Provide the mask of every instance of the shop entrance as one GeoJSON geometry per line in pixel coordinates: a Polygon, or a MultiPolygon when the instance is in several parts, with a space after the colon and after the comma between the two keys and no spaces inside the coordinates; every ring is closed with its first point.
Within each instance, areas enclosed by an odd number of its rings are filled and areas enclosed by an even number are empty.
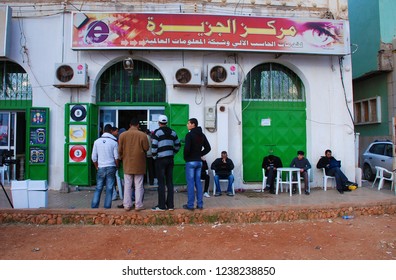
{"type": "Polygon", "coordinates": [[[0,155],[7,159],[17,160],[16,164],[12,164],[6,167],[6,178],[15,180],[16,179],[23,179],[24,177],[25,146],[26,131],[25,112],[6,112],[2,111],[4,112],[0,112],[0,155]]]}
{"type": "Polygon", "coordinates": [[[145,132],[148,128],[151,132],[158,128],[158,122],[157,122],[159,114],[164,114],[165,108],[163,107],[158,107],[154,108],[150,107],[138,107],[140,108],[132,107],[101,107],[99,113],[99,125],[101,130],[107,124],[111,124],[119,129],[123,128],[128,129],[131,118],[137,118],[140,123],[140,130],[145,132]]]}

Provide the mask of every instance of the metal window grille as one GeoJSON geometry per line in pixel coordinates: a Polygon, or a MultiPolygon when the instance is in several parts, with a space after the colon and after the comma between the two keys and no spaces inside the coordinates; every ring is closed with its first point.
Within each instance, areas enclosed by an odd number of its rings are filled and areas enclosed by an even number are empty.
{"type": "Polygon", "coordinates": [[[5,61],[1,61],[0,64],[0,100],[32,100],[32,87],[29,81],[28,75],[24,69],[20,66],[12,62],[5,61]]]}
{"type": "Polygon", "coordinates": [[[97,85],[97,103],[115,102],[134,103],[141,103],[166,102],[166,85],[162,76],[156,68],[145,62],[137,60],[134,60],[134,69],[130,71],[124,70],[122,61],[115,64],[106,70],[100,78],[97,85]]]}
{"type": "Polygon", "coordinates": [[[247,76],[243,84],[242,90],[243,96],[243,100],[280,101],[305,101],[305,91],[304,86],[301,80],[293,71],[282,65],[274,63],[266,63],[254,67],[247,76]]]}

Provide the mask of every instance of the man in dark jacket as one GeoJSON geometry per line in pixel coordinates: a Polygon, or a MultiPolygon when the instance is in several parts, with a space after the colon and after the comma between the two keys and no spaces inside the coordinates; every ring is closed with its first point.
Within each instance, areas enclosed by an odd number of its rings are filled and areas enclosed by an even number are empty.
{"type": "Polygon", "coordinates": [[[232,187],[234,181],[234,177],[231,171],[235,168],[234,167],[233,161],[229,158],[226,151],[222,151],[221,154],[221,158],[217,158],[211,165],[211,169],[216,171],[215,172],[214,180],[216,187],[216,191],[215,196],[221,196],[220,179],[228,179],[228,183],[227,194],[229,196],[234,196],[233,192],[232,187]]]}
{"type": "Polygon", "coordinates": [[[274,155],[269,155],[263,158],[262,167],[265,171],[265,175],[267,178],[267,184],[269,184],[270,193],[275,195],[274,184],[275,180],[277,171],[277,168],[279,168],[283,167],[282,162],[280,158],[274,155]]]}
{"type": "Polygon", "coordinates": [[[344,191],[349,191],[349,190],[348,186],[353,185],[357,186],[357,184],[349,181],[345,174],[341,171],[340,166],[341,168],[341,162],[335,159],[332,155],[332,154],[331,150],[326,150],[325,152],[325,156],[322,156],[319,160],[317,164],[317,168],[320,169],[325,168],[326,175],[335,177],[336,183],[336,187],[339,192],[339,193],[343,194],[344,191]]]}
{"type": "Polygon", "coordinates": [[[202,128],[198,126],[198,122],[196,118],[192,118],[188,120],[187,127],[189,131],[185,138],[184,155],[184,159],[186,162],[186,169],[187,191],[188,199],[187,204],[183,205],[183,209],[194,210],[195,197],[194,192],[194,185],[197,199],[197,209],[203,209],[203,194],[201,180],[201,172],[202,164],[201,157],[209,153],[211,149],[211,147],[206,137],[202,132],[202,128]]]}

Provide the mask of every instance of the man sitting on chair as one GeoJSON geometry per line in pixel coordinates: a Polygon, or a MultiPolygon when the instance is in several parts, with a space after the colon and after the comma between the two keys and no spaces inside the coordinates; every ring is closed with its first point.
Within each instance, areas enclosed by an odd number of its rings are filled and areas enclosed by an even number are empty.
{"type": "Polygon", "coordinates": [[[269,184],[269,189],[271,194],[275,194],[274,185],[275,180],[277,171],[276,172],[277,168],[279,168],[283,167],[282,162],[280,158],[276,156],[271,154],[263,158],[262,167],[265,171],[265,176],[267,176],[267,184],[269,184]]]}
{"type": "Polygon", "coordinates": [[[341,171],[340,166],[341,168],[341,161],[336,160],[332,155],[332,154],[331,150],[326,150],[325,152],[325,156],[322,156],[319,160],[317,164],[317,168],[320,169],[325,168],[325,171],[326,175],[335,177],[337,190],[343,195],[344,191],[350,191],[349,186],[352,185],[357,186],[357,184],[349,181],[345,174],[341,171]]]}
{"type": "MultiPolygon", "coordinates": [[[[297,157],[295,157],[292,161],[289,167],[293,167],[300,168],[300,175],[304,180],[305,194],[308,195],[310,194],[309,185],[308,171],[311,167],[311,165],[309,161],[304,156],[304,152],[302,151],[298,151],[297,153],[297,157]]],[[[293,194],[296,193],[296,188],[294,185],[292,190],[293,194]]]]}
{"type": "Polygon", "coordinates": [[[221,158],[217,158],[211,165],[211,169],[216,171],[215,172],[214,180],[216,187],[216,191],[215,196],[221,196],[220,179],[228,179],[228,183],[227,194],[229,196],[234,196],[233,192],[232,187],[234,181],[234,177],[232,173],[233,168],[234,170],[234,165],[232,160],[228,158],[227,153],[226,151],[222,151],[221,154],[221,158]]]}

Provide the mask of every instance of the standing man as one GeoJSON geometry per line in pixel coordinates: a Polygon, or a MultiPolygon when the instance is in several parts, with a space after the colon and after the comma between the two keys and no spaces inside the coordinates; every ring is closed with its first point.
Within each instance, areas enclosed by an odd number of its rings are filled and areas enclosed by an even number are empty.
{"type": "Polygon", "coordinates": [[[124,181],[124,194],[123,205],[125,210],[127,211],[131,210],[133,205],[132,198],[132,183],[134,183],[135,191],[135,210],[137,211],[144,210],[143,201],[144,189],[143,182],[146,171],[146,153],[149,149],[149,145],[147,135],[143,132],[139,130],[139,122],[137,118],[133,118],[130,122],[130,128],[119,136],[119,156],[123,163],[124,181]]]}
{"type": "MultiPolygon", "coordinates": [[[[297,153],[297,157],[295,157],[292,161],[289,167],[293,167],[300,168],[300,176],[304,179],[305,193],[306,195],[310,195],[308,170],[312,167],[309,161],[304,156],[304,152],[302,151],[298,151],[297,153]]],[[[293,194],[296,193],[296,188],[294,185],[292,190],[293,194]]]]}
{"type": "Polygon", "coordinates": [[[184,158],[186,162],[186,173],[187,189],[188,199],[187,204],[183,205],[183,209],[194,210],[194,203],[195,199],[194,190],[195,188],[197,200],[197,209],[203,209],[203,196],[201,180],[201,174],[202,162],[201,157],[205,155],[211,151],[211,147],[206,137],[202,132],[202,128],[198,126],[198,122],[196,118],[192,118],[188,120],[187,127],[189,131],[185,137],[184,158]]]}
{"type": "Polygon", "coordinates": [[[155,161],[156,172],[158,183],[158,204],[151,209],[154,211],[174,210],[174,191],[173,178],[174,156],[180,149],[181,145],[176,132],[167,126],[168,120],[166,115],[160,115],[158,120],[159,128],[154,131],[152,138],[152,154],[155,161]],[[165,181],[166,179],[167,193],[167,197],[165,193],[165,181]]]}
{"type": "Polygon", "coordinates": [[[102,191],[105,184],[106,184],[106,193],[104,205],[104,208],[111,208],[112,200],[112,195],[116,177],[116,171],[118,167],[118,145],[117,140],[111,133],[112,126],[108,123],[104,128],[104,132],[101,137],[97,139],[94,143],[92,154],[91,158],[95,167],[97,171],[97,177],[96,175],[97,184],[93,198],[91,204],[91,208],[98,208],[102,191]]]}
{"type": "Polygon", "coordinates": [[[235,168],[234,167],[233,161],[229,158],[226,151],[222,151],[221,153],[221,157],[216,159],[211,165],[211,169],[216,171],[215,172],[214,180],[216,187],[216,191],[215,196],[221,196],[220,179],[228,179],[228,183],[227,194],[229,196],[234,196],[233,189],[232,191],[232,186],[234,181],[234,177],[231,171],[235,168]]]}

